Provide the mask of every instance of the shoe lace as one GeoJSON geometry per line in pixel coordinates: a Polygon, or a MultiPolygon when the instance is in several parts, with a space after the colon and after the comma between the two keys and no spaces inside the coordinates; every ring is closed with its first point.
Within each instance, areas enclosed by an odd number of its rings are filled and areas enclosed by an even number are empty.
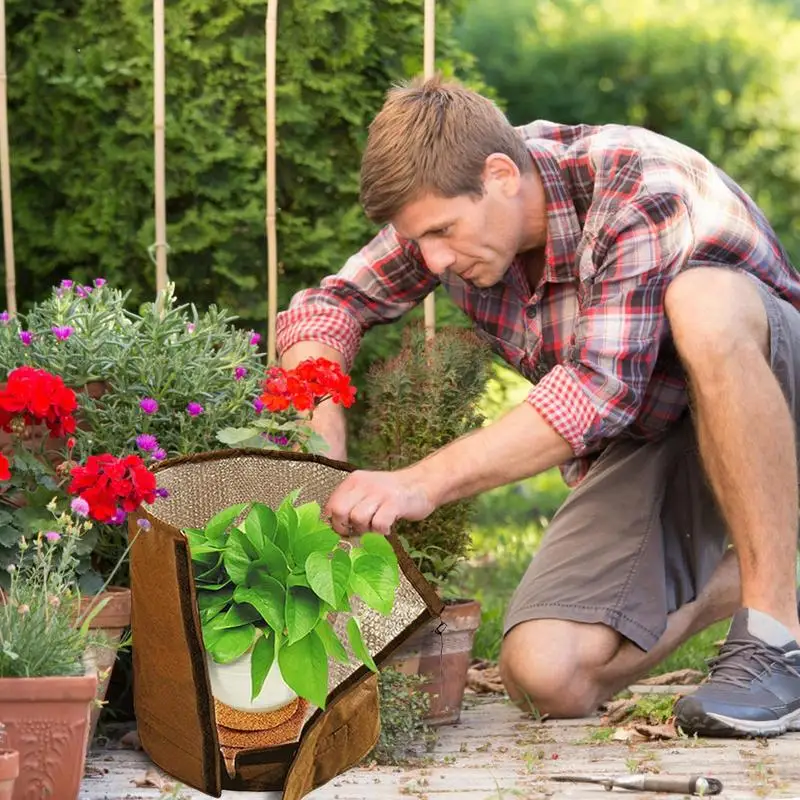
{"type": "Polygon", "coordinates": [[[718,655],[708,661],[710,676],[717,683],[725,683],[746,688],[751,680],[762,677],[765,673],[781,672],[800,678],[800,670],[792,664],[781,649],[751,639],[727,640],[722,646],[718,655]]]}

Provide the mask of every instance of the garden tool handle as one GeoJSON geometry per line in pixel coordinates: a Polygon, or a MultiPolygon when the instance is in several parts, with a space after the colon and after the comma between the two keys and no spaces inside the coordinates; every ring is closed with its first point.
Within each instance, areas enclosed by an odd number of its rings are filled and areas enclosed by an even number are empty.
{"type": "Polygon", "coordinates": [[[651,775],[633,775],[611,780],[606,785],[607,790],[618,787],[627,789],[643,791],[675,793],[704,796],[720,794],[723,786],[719,780],[703,776],[674,777],[651,775]]]}

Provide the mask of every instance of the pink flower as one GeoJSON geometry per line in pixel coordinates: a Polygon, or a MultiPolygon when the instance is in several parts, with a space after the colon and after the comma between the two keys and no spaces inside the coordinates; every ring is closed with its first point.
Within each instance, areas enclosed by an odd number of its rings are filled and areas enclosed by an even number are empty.
{"type": "Polygon", "coordinates": [[[260,397],[255,397],[252,404],[255,411],[260,414],[264,409],[264,404],[260,397]]]}
{"type": "Polygon", "coordinates": [[[186,330],[187,328],[187,333],[192,334],[195,332],[196,326],[194,323],[187,323],[186,330]]]}
{"type": "Polygon", "coordinates": [[[103,278],[97,278],[93,280],[94,287],[99,288],[103,287],[107,282],[107,280],[103,278]]]}
{"type": "Polygon", "coordinates": [[[156,450],[159,446],[156,437],[150,434],[141,434],[136,437],[136,445],[142,450],[149,452],[156,450]]]}
{"type": "Polygon", "coordinates": [[[55,337],[60,341],[65,341],[70,338],[75,329],[70,326],[53,326],[51,330],[55,337]]]}
{"type": "Polygon", "coordinates": [[[3,311],[0,315],[0,321],[3,325],[7,325],[9,321],[10,317],[8,311],[3,311]]]}
{"type": "Polygon", "coordinates": [[[23,345],[27,347],[32,343],[33,334],[29,331],[19,331],[19,338],[23,345]]]}
{"type": "Polygon", "coordinates": [[[48,542],[55,543],[61,539],[61,534],[55,531],[46,531],[45,536],[48,542]]]}
{"type": "Polygon", "coordinates": [[[71,501],[71,508],[73,512],[82,517],[87,517],[89,513],[89,505],[87,501],[80,497],[77,497],[71,501]]]}
{"type": "Polygon", "coordinates": [[[199,416],[204,413],[204,409],[202,405],[196,402],[191,402],[187,404],[186,410],[189,415],[193,417],[199,416]]]}
{"type": "Polygon", "coordinates": [[[110,520],[109,519],[109,524],[116,525],[120,525],[124,523],[126,519],[126,514],[123,509],[117,508],[114,514],[110,520]]]}
{"type": "Polygon", "coordinates": [[[151,459],[157,461],[162,461],[166,459],[167,455],[166,451],[163,448],[159,447],[151,452],[151,459]]]}
{"type": "Polygon", "coordinates": [[[255,332],[252,332],[250,337],[249,344],[252,346],[257,346],[261,340],[261,335],[255,332]]]}
{"type": "Polygon", "coordinates": [[[247,374],[247,369],[242,366],[235,368],[234,379],[238,381],[243,379],[247,374]]]}
{"type": "Polygon", "coordinates": [[[140,409],[145,413],[149,415],[154,413],[158,411],[159,407],[157,401],[152,398],[146,397],[141,400],[139,404],[140,409]]]}
{"type": "Polygon", "coordinates": [[[86,298],[90,295],[94,288],[90,286],[78,286],[76,292],[79,298],[86,298]]]}

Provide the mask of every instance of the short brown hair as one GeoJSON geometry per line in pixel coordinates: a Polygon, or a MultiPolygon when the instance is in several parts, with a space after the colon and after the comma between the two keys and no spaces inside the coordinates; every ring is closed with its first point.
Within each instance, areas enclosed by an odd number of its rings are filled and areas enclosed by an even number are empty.
{"type": "Polygon", "coordinates": [[[496,105],[490,100],[454,81],[444,82],[439,76],[426,80],[416,79],[389,89],[385,103],[370,126],[361,169],[361,201],[367,216],[379,225],[389,221],[407,204],[428,193],[448,198],[466,194],[481,196],[483,192],[482,173],[486,158],[493,153],[502,153],[510,157],[523,173],[532,169],[529,155],[521,137],[496,105]]]}

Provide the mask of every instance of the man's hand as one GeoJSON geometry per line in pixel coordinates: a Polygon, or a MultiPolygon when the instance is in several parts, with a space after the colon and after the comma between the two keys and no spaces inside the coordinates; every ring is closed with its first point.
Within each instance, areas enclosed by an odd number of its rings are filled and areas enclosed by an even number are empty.
{"type": "Polygon", "coordinates": [[[359,535],[369,531],[388,535],[393,524],[399,519],[417,521],[429,516],[436,508],[426,493],[422,484],[414,478],[414,473],[409,470],[399,470],[394,472],[354,471],[338,486],[329,499],[324,510],[336,532],[344,536],[359,535]]]}

